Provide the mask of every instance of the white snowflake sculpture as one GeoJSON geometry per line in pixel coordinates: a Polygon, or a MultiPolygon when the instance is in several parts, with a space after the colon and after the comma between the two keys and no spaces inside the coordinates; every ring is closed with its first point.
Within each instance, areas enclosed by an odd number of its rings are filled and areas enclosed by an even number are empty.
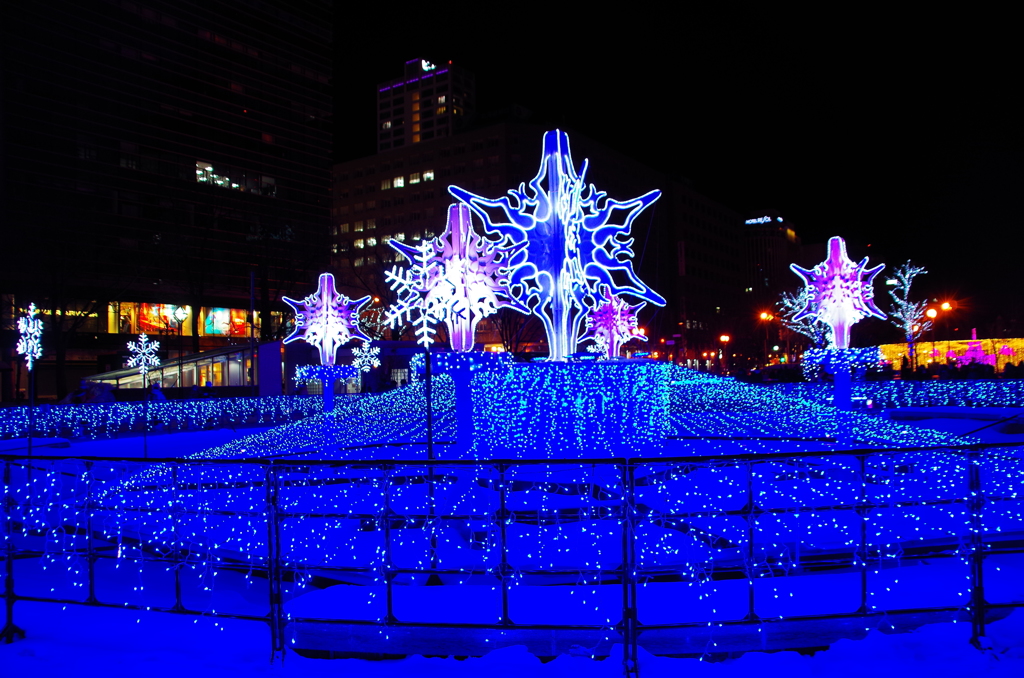
{"type": "Polygon", "coordinates": [[[476,325],[482,318],[492,315],[501,307],[512,307],[525,313],[528,309],[510,297],[508,286],[508,270],[505,263],[523,247],[510,245],[505,238],[499,241],[485,238],[474,232],[469,208],[462,204],[453,204],[449,208],[446,230],[438,237],[411,247],[393,239],[388,243],[412,264],[403,271],[396,266],[386,274],[386,279],[399,296],[399,301],[388,310],[388,321],[392,328],[404,321],[415,324],[418,344],[426,346],[434,342],[434,323],[444,322],[448,329],[449,340],[453,350],[462,352],[473,351],[476,325]]]}
{"type": "Polygon", "coordinates": [[[18,319],[18,328],[20,336],[16,349],[18,353],[25,356],[28,370],[32,371],[34,362],[42,357],[41,337],[42,333],[42,320],[35,317],[37,310],[34,303],[30,303],[26,316],[18,319]]]}
{"type": "Polygon", "coordinates": [[[381,350],[379,346],[372,346],[371,343],[365,342],[361,345],[356,347],[352,350],[354,358],[352,364],[352,366],[364,372],[369,372],[370,369],[380,367],[381,363],[379,356],[381,350]]]}
{"type": "Polygon", "coordinates": [[[127,346],[133,355],[128,361],[128,367],[139,367],[140,373],[145,380],[145,376],[152,366],[154,368],[160,366],[160,360],[157,354],[161,342],[149,342],[147,334],[139,334],[139,342],[128,342],[127,346]]]}
{"type": "Polygon", "coordinates": [[[302,300],[296,300],[283,296],[284,301],[295,310],[295,329],[284,341],[285,345],[300,338],[319,349],[322,365],[334,365],[337,350],[352,339],[359,339],[368,343],[369,339],[358,327],[357,319],[360,311],[370,300],[369,295],[355,301],[336,291],[335,280],[333,274],[325,273],[319,276],[317,291],[302,300]]]}

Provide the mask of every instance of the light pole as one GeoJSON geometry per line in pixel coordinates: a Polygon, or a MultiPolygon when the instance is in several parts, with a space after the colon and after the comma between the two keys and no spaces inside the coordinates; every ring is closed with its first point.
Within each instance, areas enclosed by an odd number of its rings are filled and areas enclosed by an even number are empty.
{"type": "Polygon", "coordinates": [[[764,347],[764,365],[767,366],[768,362],[768,346],[769,328],[770,322],[774,319],[774,315],[768,312],[761,312],[759,316],[764,325],[765,330],[764,347]]]}
{"type": "MultiPolygon", "coordinates": [[[[183,322],[187,319],[188,315],[187,307],[180,306],[176,306],[172,313],[172,317],[178,324],[179,347],[178,362],[178,387],[183,388],[183,368],[182,361],[183,355],[182,332],[183,322]]],[[[184,396],[184,391],[181,395],[184,396]]]]}

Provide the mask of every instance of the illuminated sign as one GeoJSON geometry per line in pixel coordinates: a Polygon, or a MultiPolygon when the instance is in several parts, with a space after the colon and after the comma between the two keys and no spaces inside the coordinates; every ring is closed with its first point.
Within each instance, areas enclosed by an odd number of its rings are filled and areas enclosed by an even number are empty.
{"type": "Polygon", "coordinates": [[[427,71],[433,71],[437,66],[425,60],[421,60],[421,69],[426,72],[427,71]]]}
{"type": "MultiPolygon", "coordinates": [[[[757,218],[751,219],[747,219],[744,223],[749,225],[758,224],[771,223],[773,219],[769,216],[763,216],[757,218]]],[[[784,221],[782,217],[778,217],[774,219],[781,224],[784,221]]]]}

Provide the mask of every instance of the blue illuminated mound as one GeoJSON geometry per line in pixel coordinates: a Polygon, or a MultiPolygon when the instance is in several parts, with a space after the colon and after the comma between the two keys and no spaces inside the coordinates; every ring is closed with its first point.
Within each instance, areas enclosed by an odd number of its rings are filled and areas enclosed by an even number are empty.
{"type": "MultiPolygon", "coordinates": [[[[825,449],[926,447],[948,445],[961,446],[981,441],[975,438],[897,424],[889,420],[860,412],[846,412],[770,388],[747,384],[676,367],[670,392],[671,427],[676,435],[691,439],[708,438],[765,439],[767,452],[769,438],[783,439],[794,444],[790,449],[825,449]]],[[[721,442],[714,442],[718,453],[742,451],[722,449],[721,442]]],[[[747,451],[758,451],[751,441],[746,443],[747,451]]]]}

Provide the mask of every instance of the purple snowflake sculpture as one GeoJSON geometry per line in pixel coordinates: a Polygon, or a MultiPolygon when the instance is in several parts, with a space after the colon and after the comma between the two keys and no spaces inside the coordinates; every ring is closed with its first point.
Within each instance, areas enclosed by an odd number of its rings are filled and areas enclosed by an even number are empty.
{"type": "Polygon", "coordinates": [[[414,247],[391,239],[388,243],[412,264],[402,271],[396,266],[386,274],[386,279],[400,295],[399,301],[388,310],[388,321],[392,328],[404,319],[417,325],[417,341],[426,347],[433,342],[433,322],[444,322],[448,330],[452,349],[456,351],[472,351],[475,341],[475,332],[478,322],[503,307],[512,307],[524,312],[529,311],[509,295],[507,261],[522,247],[482,237],[473,231],[470,209],[464,204],[454,204],[449,207],[446,230],[438,237],[414,247]]]}
{"type": "Polygon", "coordinates": [[[319,275],[318,288],[316,292],[300,301],[286,297],[282,299],[295,310],[295,330],[284,340],[285,344],[301,339],[318,348],[322,365],[334,365],[337,350],[352,339],[359,339],[369,344],[370,340],[358,327],[357,320],[359,310],[371,300],[369,296],[356,300],[352,300],[346,296],[337,292],[333,275],[329,273],[319,275]]]}
{"type": "Polygon", "coordinates": [[[631,265],[633,240],[629,235],[634,219],[661,195],[657,190],[627,201],[613,200],[584,181],[587,162],[578,174],[572,161],[567,134],[556,129],[544,135],[542,160],[537,174],[529,183],[529,189],[523,184],[507,196],[495,199],[484,198],[456,186],[449,186],[450,193],[467,204],[483,221],[487,231],[501,234],[522,247],[510,259],[510,295],[542,321],[547,335],[550,360],[562,360],[576,350],[584,317],[598,302],[598,285],[607,285],[613,294],[627,294],[662,307],[666,301],[637,278],[631,265]],[[496,220],[498,212],[504,217],[496,220]]]}
{"type": "Polygon", "coordinates": [[[611,293],[607,286],[601,286],[602,301],[585,317],[587,332],[581,339],[592,339],[598,347],[602,348],[607,358],[618,358],[622,344],[634,338],[647,342],[647,338],[638,327],[637,314],[646,304],[642,303],[631,307],[625,300],[611,293]]]}
{"type": "Polygon", "coordinates": [[[832,237],[828,243],[828,258],[812,269],[805,269],[793,264],[789,267],[803,279],[809,292],[805,306],[794,316],[794,320],[815,316],[832,328],[832,340],[836,348],[844,349],[849,347],[850,327],[868,315],[883,319],[887,316],[876,307],[873,298],[873,279],[884,267],[884,263],[867,270],[867,256],[857,265],[848,258],[845,242],[841,237],[832,237]]]}

